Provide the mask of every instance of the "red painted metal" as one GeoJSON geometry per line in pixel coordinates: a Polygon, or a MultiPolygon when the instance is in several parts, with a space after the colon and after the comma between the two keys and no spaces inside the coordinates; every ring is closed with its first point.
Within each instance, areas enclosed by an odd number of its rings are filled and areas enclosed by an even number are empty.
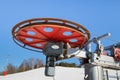
{"type": "Polygon", "coordinates": [[[120,48],[115,48],[114,50],[114,54],[115,60],[120,61],[120,48]]]}
{"type": "Polygon", "coordinates": [[[41,18],[43,19],[39,18],[41,19],[33,19],[24,21],[18,24],[14,27],[12,32],[13,34],[13,38],[14,38],[18,41],[22,43],[25,43],[23,44],[34,48],[41,49],[43,49],[45,44],[49,41],[54,42],[62,42],[67,43],[73,48],[77,47],[81,47],[82,48],[86,42],[87,42],[90,37],[90,35],[89,31],[82,26],[76,23],[64,20],[59,19],[47,18],[41,18]],[[48,22],[51,20],[53,20],[53,22],[48,22]],[[46,20],[42,22],[41,21],[41,20],[46,20]]]}
{"type": "Polygon", "coordinates": [[[7,71],[5,70],[3,73],[4,77],[5,76],[7,75],[7,71]]]}

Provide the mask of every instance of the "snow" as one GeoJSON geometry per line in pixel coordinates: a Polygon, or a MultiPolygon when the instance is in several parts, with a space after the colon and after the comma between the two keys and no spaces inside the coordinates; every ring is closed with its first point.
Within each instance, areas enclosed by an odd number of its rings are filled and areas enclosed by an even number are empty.
{"type": "MultiPolygon", "coordinates": [[[[12,74],[5,76],[0,76],[0,80],[53,80],[53,77],[46,77],[44,74],[44,72],[45,68],[38,68],[40,69],[36,69],[24,72],[13,74],[12,74]]],[[[56,70],[54,79],[57,80],[83,80],[84,75],[83,71],[84,73],[84,69],[82,68],[74,68],[60,67],[56,67],[56,70]]]]}
{"type": "MultiPolygon", "coordinates": [[[[5,76],[0,76],[0,80],[84,80],[84,68],[74,68],[62,67],[58,67],[57,65],[55,75],[54,79],[53,77],[46,77],[44,74],[45,67],[44,69],[44,67],[42,68],[32,70],[24,72],[13,74],[12,74],[5,76]]],[[[116,71],[111,70],[107,71],[110,73],[107,75],[111,76],[117,76],[115,75],[116,73],[116,71]]],[[[113,80],[117,80],[117,78],[116,77],[114,78],[111,77],[108,79],[113,80]]],[[[119,72],[118,75],[120,75],[120,70],[117,72],[119,72]]]]}

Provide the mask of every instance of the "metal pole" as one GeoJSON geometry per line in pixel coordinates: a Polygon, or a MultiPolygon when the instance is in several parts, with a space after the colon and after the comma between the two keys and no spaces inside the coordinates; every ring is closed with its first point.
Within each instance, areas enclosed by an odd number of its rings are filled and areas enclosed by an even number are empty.
{"type": "Polygon", "coordinates": [[[103,80],[103,68],[101,66],[89,64],[85,64],[85,75],[84,79],[87,80],[103,80]]]}
{"type": "Polygon", "coordinates": [[[109,70],[106,70],[106,74],[107,80],[109,80],[108,71],[109,70]]]}
{"type": "Polygon", "coordinates": [[[117,69],[116,72],[117,80],[119,80],[119,77],[117,69]]]}

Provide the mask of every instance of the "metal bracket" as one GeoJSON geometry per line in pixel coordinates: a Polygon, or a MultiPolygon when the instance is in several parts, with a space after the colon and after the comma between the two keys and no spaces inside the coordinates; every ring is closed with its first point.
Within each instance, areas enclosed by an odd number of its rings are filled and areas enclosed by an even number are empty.
{"type": "Polygon", "coordinates": [[[55,74],[55,65],[56,57],[52,56],[48,56],[47,55],[46,60],[45,73],[46,76],[54,76],[55,74]]]}

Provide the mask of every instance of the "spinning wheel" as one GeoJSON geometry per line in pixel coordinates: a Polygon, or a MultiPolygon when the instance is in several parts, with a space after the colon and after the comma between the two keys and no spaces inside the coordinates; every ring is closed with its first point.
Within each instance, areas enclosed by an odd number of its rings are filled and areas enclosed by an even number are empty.
{"type": "Polygon", "coordinates": [[[90,36],[90,34],[88,30],[79,24],[69,21],[60,19],[50,18],[38,18],[34,19],[26,20],[15,25],[12,31],[13,38],[16,43],[20,46],[27,49],[35,51],[42,51],[44,47],[44,45],[48,42],[59,42],[68,43],[72,49],[73,48],[78,47],[83,48],[84,44],[89,40],[90,36]]]}
{"type": "Polygon", "coordinates": [[[16,25],[15,26],[12,31],[13,39],[18,45],[24,48],[35,51],[43,51],[43,52],[46,56],[46,60],[45,75],[48,76],[54,76],[55,74],[55,61],[62,59],[69,58],[67,57],[68,51],[67,53],[68,43],[71,48],[77,48],[75,47],[83,48],[85,43],[89,40],[90,36],[90,34],[88,30],[82,26],[76,23],[69,21],[60,19],[50,18],[35,18],[37,19],[32,19],[21,22],[16,25]],[[63,56],[62,58],[60,57],[61,55],[63,56]]]}

